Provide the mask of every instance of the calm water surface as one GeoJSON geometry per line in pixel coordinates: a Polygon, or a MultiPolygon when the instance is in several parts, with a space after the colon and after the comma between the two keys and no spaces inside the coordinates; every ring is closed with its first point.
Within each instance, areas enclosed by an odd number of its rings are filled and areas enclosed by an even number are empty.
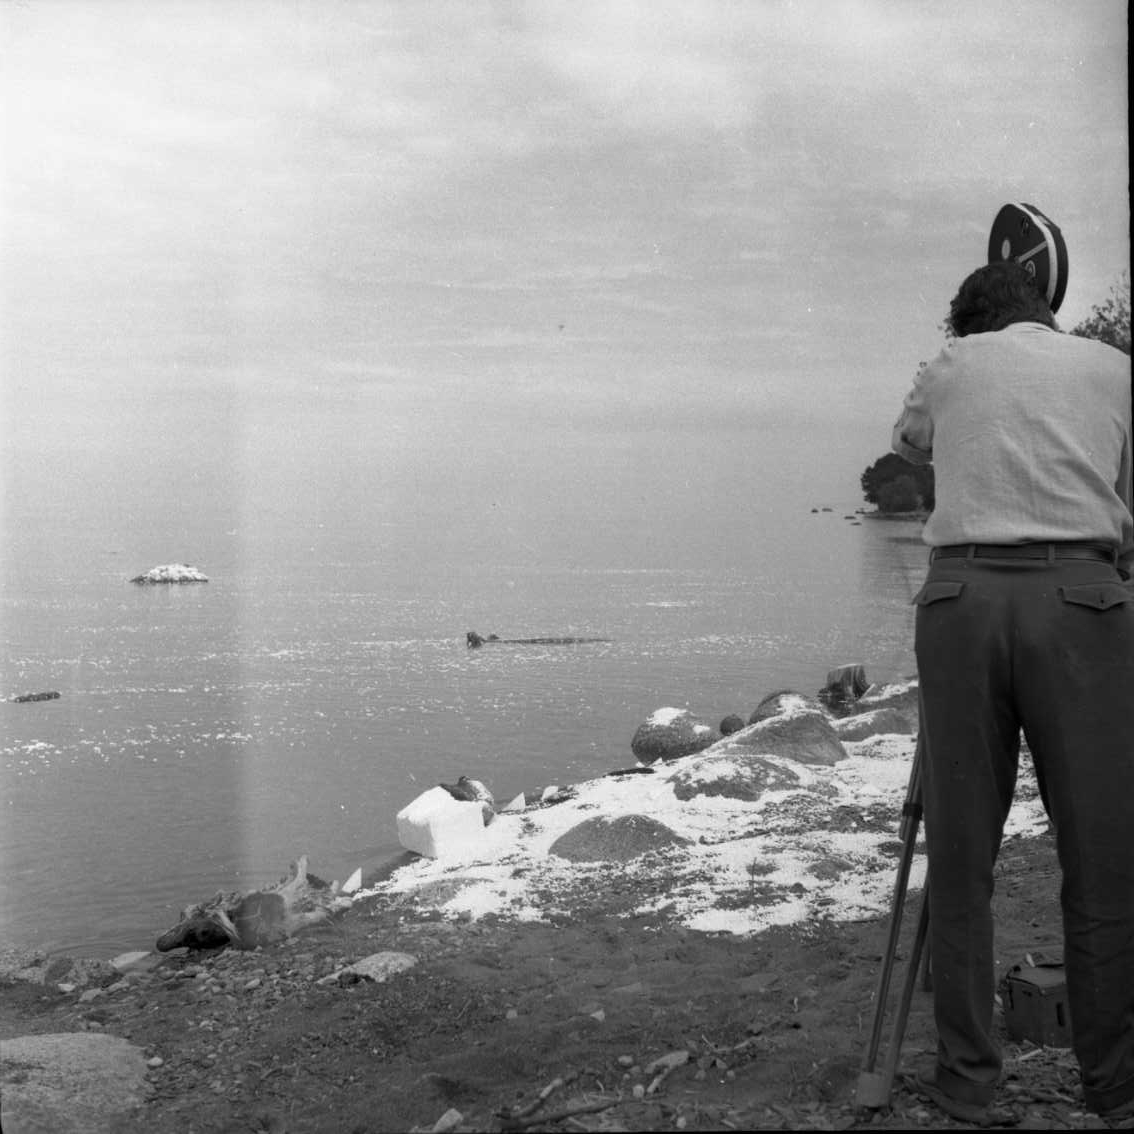
{"type": "Polygon", "coordinates": [[[125,580],[155,563],[123,563],[109,551],[95,572],[66,562],[4,581],[2,696],[58,689],[56,702],[0,705],[3,826],[0,832],[0,910],[4,941],[96,956],[150,946],[183,905],[224,889],[250,888],[283,876],[291,859],[307,852],[313,872],[339,880],[398,855],[395,812],[419,792],[464,773],[485,781],[501,801],[522,790],[591,777],[632,761],[629,742],[637,725],[659,706],[684,706],[713,724],[730,712],[747,714],[767,692],[788,687],[813,693],[836,663],[863,662],[872,681],[913,673],[911,595],[926,558],[916,523],[848,522],[842,509],[816,515],[802,508],[727,564],[698,568],[437,564],[408,578],[364,559],[315,563],[307,554],[200,564],[212,581],[197,586],[137,587],[125,580]],[[596,635],[611,641],[586,645],[465,648],[468,629],[505,636],[596,635]]]}

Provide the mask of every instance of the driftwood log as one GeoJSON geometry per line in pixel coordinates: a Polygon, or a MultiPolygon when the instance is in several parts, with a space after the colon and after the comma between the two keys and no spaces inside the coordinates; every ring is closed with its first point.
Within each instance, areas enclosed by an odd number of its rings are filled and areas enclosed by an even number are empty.
{"type": "Polygon", "coordinates": [[[165,952],[178,948],[197,949],[215,949],[230,946],[246,949],[278,943],[306,926],[317,923],[350,906],[351,900],[335,884],[330,885],[307,873],[307,856],[302,856],[291,865],[291,876],[274,885],[248,893],[218,893],[210,901],[185,908],[177,924],[157,939],[156,951],[165,952]]]}
{"type": "Polygon", "coordinates": [[[485,637],[474,631],[468,631],[466,638],[468,648],[478,648],[486,644],[494,643],[505,644],[567,645],[574,644],[607,642],[611,639],[595,637],[585,637],[563,636],[523,638],[501,638],[495,634],[491,634],[485,637]]]}

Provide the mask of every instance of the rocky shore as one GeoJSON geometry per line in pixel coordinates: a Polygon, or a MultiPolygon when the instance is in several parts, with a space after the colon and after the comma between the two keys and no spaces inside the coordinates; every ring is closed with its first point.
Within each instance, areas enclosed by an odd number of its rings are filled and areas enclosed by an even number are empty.
{"type": "MultiPolygon", "coordinates": [[[[889,1107],[862,1109],[854,1098],[888,927],[898,828],[914,744],[910,684],[871,690],[842,717],[802,694],[775,694],[746,726],[689,753],[555,790],[495,816],[472,853],[449,859],[418,858],[381,877],[365,878],[347,908],[275,946],[126,954],[110,963],[7,953],[0,962],[1,1109],[5,1134],[44,1130],[125,1132],[382,1131],[844,1129],[958,1126],[896,1080],[889,1107]]],[[[1000,868],[998,957],[1004,973],[1023,958],[1059,954],[1058,873],[1033,781],[1023,774],[1000,868]]],[[[1038,1128],[1101,1128],[1078,1102],[1077,1069],[1069,1050],[1006,1040],[1006,1073],[1000,1100],[1008,1123],[1038,1128]]],[[[927,995],[915,996],[902,1051],[904,1068],[932,1054],[933,1036],[927,995]]],[[[681,723],[677,712],[654,714],[666,727],[681,723]]],[[[916,917],[903,919],[903,951],[916,917]]],[[[908,902],[918,899],[916,870],[908,902]]]]}

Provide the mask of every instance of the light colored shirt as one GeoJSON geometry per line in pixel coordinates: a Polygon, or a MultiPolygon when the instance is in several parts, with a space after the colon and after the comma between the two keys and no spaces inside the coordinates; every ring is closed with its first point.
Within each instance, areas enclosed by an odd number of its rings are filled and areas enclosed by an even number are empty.
{"type": "Polygon", "coordinates": [[[1116,349],[1099,342],[1055,331],[1039,323],[1025,321],[995,332],[970,335],[954,340],[919,373],[892,434],[893,449],[912,463],[934,463],[936,505],[922,532],[927,545],[1068,541],[1096,541],[1118,546],[1120,567],[1134,567],[1134,528],[1132,492],[1131,359],[1116,349]]]}

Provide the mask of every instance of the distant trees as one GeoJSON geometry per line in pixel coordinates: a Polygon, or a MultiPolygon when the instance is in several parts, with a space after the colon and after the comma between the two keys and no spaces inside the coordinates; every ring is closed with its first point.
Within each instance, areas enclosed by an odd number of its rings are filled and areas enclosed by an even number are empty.
{"type": "Polygon", "coordinates": [[[933,465],[914,465],[892,451],[879,458],[861,474],[861,485],[866,501],[877,506],[880,512],[890,513],[922,510],[931,511],[935,504],[933,465]]]}
{"type": "Polygon", "coordinates": [[[1091,315],[1074,327],[1070,333],[1077,336],[1099,340],[1131,355],[1131,297],[1129,276],[1124,272],[1112,289],[1106,301],[1093,307],[1091,315]]]}
{"type": "Polygon", "coordinates": [[[885,513],[894,513],[916,511],[921,507],[921,497],[913,477],[907,474],[903,474],[883,484],[878,491],[878,502],[879,510],[885,513]]]}

